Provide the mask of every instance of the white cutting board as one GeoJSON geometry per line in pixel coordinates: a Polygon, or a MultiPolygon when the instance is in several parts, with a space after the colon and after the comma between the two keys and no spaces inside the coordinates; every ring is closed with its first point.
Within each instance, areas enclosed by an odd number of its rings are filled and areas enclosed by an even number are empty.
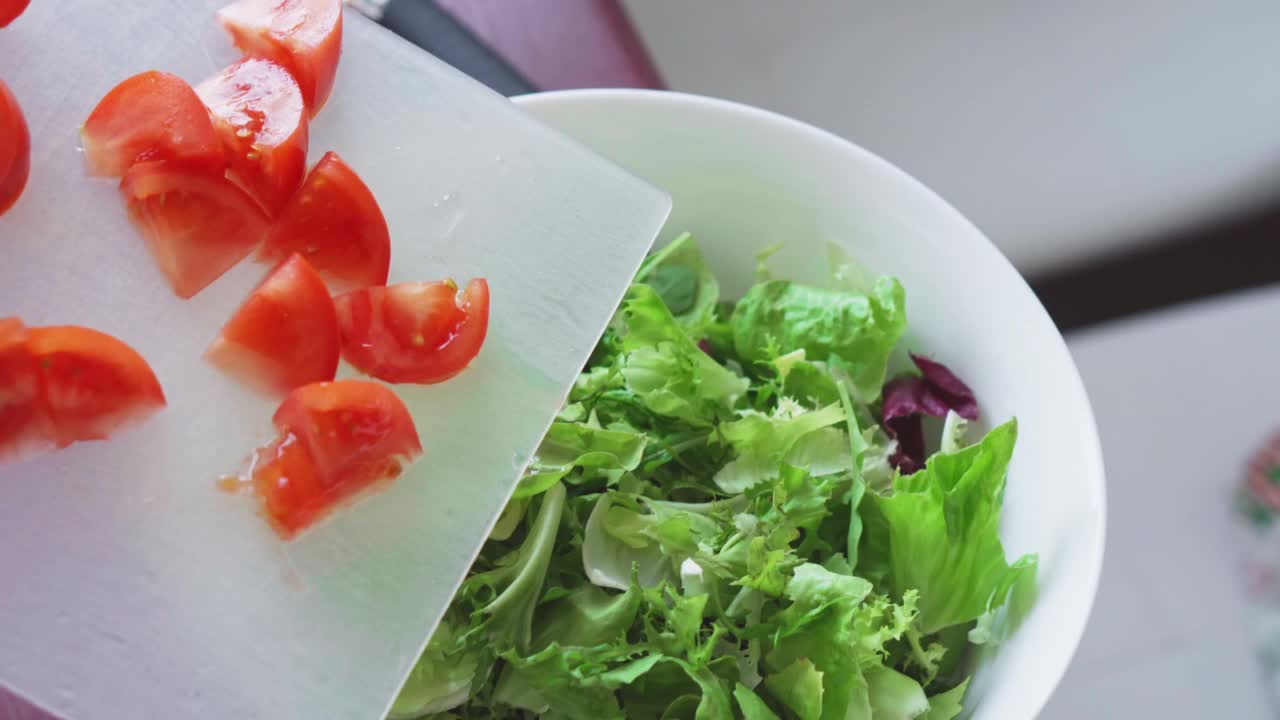
{"type": "Polygon", "coordinates": [[[401,389],[421,432],[426,457],[397,482],[286,544],[256,514],[254,499],[219,493],[216,478],[237,470],[252,448],[270,438],[273,401],[256,396],[198,360],[213,335],[266,270],[245,262],[189,302],[174,298],[127,221],[113,182],[86,178],[82,172],[76,129],[102,95],[125,76],[156,67],[197,82],[237,57],[212,19],[218,0],[133,0],[129,2],[39,0],[0,37],[0,73],[24,105],[33,136],[33,172],[25,197],[0,222],[0,315],[17,314],[30,324],[84,324],[115,334],[150,360],[169,398],[167,410],[116,438],[0,466],[0,685],[69,718],[378,718],[391,700],[620,296],[626,281],[669,212],[668,198],[524,117],[497,95],[457,96],[480,86],[352,12],[347,12],[343,56],[334,95],[311,129],[311,158],[334,148],[361,174],[380,201],[393,237],[391,281],[486,276],[493,290],[489,341],[471,368],[448,384],[401,389]]]}

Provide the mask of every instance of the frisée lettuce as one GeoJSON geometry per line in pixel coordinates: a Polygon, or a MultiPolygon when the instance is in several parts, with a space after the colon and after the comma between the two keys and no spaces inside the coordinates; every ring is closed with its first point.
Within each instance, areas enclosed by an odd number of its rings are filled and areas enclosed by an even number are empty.
{"type": "Polygon", "coordinates": [[[903,288],[894,277],[855,283],[846,263],[838,265],[827,288],[762,277],[738,302],[727,302],[692,238],[686,234],[648,258],[393,707],[391,718],[502,718],[761,720],[949,720],[962,712],[974,648],[991,649],[1007,598],[1034,594],[1036,557],[1008,561],[997,532],[1005,481],[1018,430],[1012,419],[970,439],[968,421],[977,419],[978,401],[963,382],[938,361],[913,355],[921,374],[887,376],[907,323],[903,288]],[[926,455],[922,417],[945,418],[926,455]]]}

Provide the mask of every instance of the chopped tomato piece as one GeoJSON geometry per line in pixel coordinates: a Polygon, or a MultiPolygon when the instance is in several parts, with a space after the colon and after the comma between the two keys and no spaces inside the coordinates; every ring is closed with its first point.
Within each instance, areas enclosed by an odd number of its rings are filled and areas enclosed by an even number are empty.
{"type": "Polygon", "coordinates": [[[206,109],[190,85],[176,75],[155,71],[148,71],[125,80],[110,91],[91,113],[80,131],[89,173],[97,176],[120,177],[135,163],[149,161],[180,161],[190,167],[219,172],[226,166],[223,151],[206,109]]]}
{"type": "Polygon", "coordinates": [[[208,359],[224,371],[268,392],[284,394],[297,387],[314,382],[334,380],[339,358],[339,331],[333,302],[322,279],[301,256],[295,254],[273,271],[249,297],[225,326],[206,353],[208,359]]]}
{"type": "Polygon", "coordinates": [[[36,366],[44,402],[52,422],[55,444],[61,448],[78,441],[105,439],[118,428],[146,417],[166,404],[162,389],[148,363],[128,345],[112,336],[87,328],[74,326],[33,327],[27,330],[27,343],[36,366]]]}
{"type": "Polygon", "coordinates": [[[140,163],[130,169],[121,182],[121,191],[131,218],[145,238],[150,252],[178,297],[189,298],[211,283],[248,254],[267,232],[270,220],[254,200],[220,173],[214,174],[173,163],[140,163]]]}
{"type": "Polygon", "coordinates": [[[296,436],[286,433],[267,446],[256,451],[253,465],[252,486],[262,502],[263,513],[270,524],[286,540],[307,527],[327,511],[325,486],[316,476],[313,464],[306,450],[299,444],[296,436]]]}
{"type": "Polygon", "coordinates": [[[6,27],[24,12],[31,0],[0,0],[0,28],[6,27]]]}
{"type": "Polygon", "coordinates": [[[411,417],[401,400],[386,386],[358,379],[309,384],[293,391],[272,418],[281,435],[257,455],[252,481],[270,523],[285,538],[291,537],[333,509],[339,503],[378,482],[393,479],[401,473],[403,466],[421,455],[422,448],[411,417]]]}
{"type": "Polygon", "coordinates": [[[341,291],[386,284],[390,262],[390,238],[386,222],[371,191],[348,165],[334,152],[328,152],[316,165],[277,219],[260,255],[260,259],[276,262],[297,251],[341,291]]]}
{"type": "Polygon", "coordinates": [[[28,179],[30,164],[30,138],[28,128],[17,100],[6,84],[0,79],[0,216],[11,208],[21,194],[28,179]]]}
{"type": "Polygon", "coordinates": [[[308,142],[308,116],[299,86],[286,69],[270,60],[249,58],[235,63],[199,85],[196,92],[208,109],[227,156],[230,176],[247,190],[271,214],[278,213],[301,183],[306,170],[306,157],[308,142]]]}
{"type": "Polygon", "coordinates": [[[36,363],[28,342],[27,329],[18,318],[0,318],[0,459],[40,445],[51,445],[54,440],[53,427],[43,400],[36,363]]]}
{"type": "Polygon", "coordinates": [[[429,384],[441,382],[461,372],[479,352],[486,336],[489,316],[489,290],[486,280],[474,279],[461,294],[452,281],[429,283],[401,283],[386,287],[372,287],[338,296],[335,300],[342,337],[342,351],[345,359],[362,372],[388,382],[429,384]]]}
{"type": "Polygon", "coordinates": [[[106,439],[115,430],[142,419],[165,405],[164,394],[149,365],[131,347],[109,335],[84,327],[68,326],[27,328],[16,318],[0,318],[0,458],[34,447],[54,445],[61,448],[78,441],[106,439]]]}
{"type": "Polygon", "coordinates": [[[298,82],[312,118],[320,111],[331,93],[341,51],[342,29],[342,0],[240,0],[218,11],[217,19],[231,35],[236,46],[248,56],[267,58],[289,69],[298,82]]]}

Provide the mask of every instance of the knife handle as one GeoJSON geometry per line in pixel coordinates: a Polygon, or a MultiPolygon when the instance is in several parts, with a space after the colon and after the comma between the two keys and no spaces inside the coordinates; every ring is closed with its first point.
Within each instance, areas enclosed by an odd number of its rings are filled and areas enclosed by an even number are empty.
{"type": "Polygon", "coordinates": [[[534,92],[538,89],[517,70],[490,49],[459,21],[432,0],[347,0],[350,5],[398,35],[481,82],[500,94],[510,96],[534,92]]]}

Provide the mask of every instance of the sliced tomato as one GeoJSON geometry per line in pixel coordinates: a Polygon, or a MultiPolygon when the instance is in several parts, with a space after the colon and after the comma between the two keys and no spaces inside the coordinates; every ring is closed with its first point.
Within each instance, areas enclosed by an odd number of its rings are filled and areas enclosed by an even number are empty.
{"type": "Polygon", "coordinates": [[[27,329],[18,318],[0,318],[0,460],[31,448],[52,444],[54,440],[53,427],[43,400],[36,363],[28,342],[27,329]]]}
{"type": "Polygon", "coordinates": [[[28,178],[30,166],[30,138],[28,128],[17,100],[6,84],[0,79],[0,216],[12,207],[22,193],[28,178]]]}
{"type": "Polygon", "coordinates": [[[125,80],[110,91],[92,112],[80,130],[89,174],[98,176],[121,177],[134,163],[150,161],[180,161],[191,167],[220,172],[227,165],[221,145],[204,105],[189,84],[175,75],[156,71],[148,71],[125,80]]]}
{"type": "Polygon", "coordinates": [[[55,442],[59,448],[80,441],[104,439],[124,425],[138,421],[166,405],[161,387],[148,363],[133,349],[113,336],[87,328],[75,326],[31,327],[27,331],[29,349],[37,368],[43,399],[52,422],[55,442]]]}
{"type": "Polygon", "coordinates": [[[253,476],[254,489],[262,500],[267,518],[283,537],[291,537],[342,502],[375,483],[398,477],[404,465],[421,456],[422,448],[411,417],[401,400],[387,387],[358,379],[309,384],[293,391],[272,417],[280,435],[271,445],[258,453],[253,476]]]}
{"type": "Polygon", "coordinates": [[[315,166],[277,219],[260,255],[260,259],[277,262],[296,252],[301,254],[340,291],[386,284],[390,262],[390,238],[386,222],[371,191],[348,165],[334,152],[328,152],[315,166]]]}
{"type": "Polygon", "coordinates": [[[178,297],[189,298],[211,283],[251,252],[269,229],[269,219],[254,200],[220,173],[213,174],[173,162],[139,163],[131,168],[121,182],[121,191],[131,218],[144,236],[150,252],[178,297]]]}
{"type": "Polygon", "coordinates": [[[270,59],[289,69],[298,82],[312,117],[320,111],[331,93],[341,52],[342,30],[342,0],[240,0],[218,11],[217,19],[231,35],[236,46],[248,56],[270,59]]]}
{"type": "Polygon", "coordinates": [[[269,445],[256,451],[253,466],[252,483],[254,490],[262,502],[263,513],[268,521],[281,537],[288,539],[311,524],[328,510],[332,501],[328,501],[326,487],[317,477],[310,457],[294,435],[287,434],[276,439],[269,445]]]}
{"type": "Polygon", "coordinates": [[[301,183],[306,171],[309,117],[299,87],[287,70],[271,60],[249,58],[236,63],[200,84],[195,91],[207,107],[226,152],[229,175],[246,189],[271,214],[277,214],[301,183]]]}
{"type": "Polygon", "coordinates": [[[485,279],[473,279],[461,294],[452,281],[429,283],[401,283],[386,287],[372,287],[338,296],[335,300],[342,337],[342,356],[352,365],[364,373],[389,382],[430,384],[444,381],[461,372],[479,352],[487,333],[489,314],[489,289],[485,279]]]}
{"type": "Polygon", "coordinates": [[[339,359],[339,331],[333,302],[322,279],[301,256],[295,254],[273,271],[249,297],[225,326],[206,353],[208,360],[229,374],[270,393],[284,394],[299,386],[334,379],[339,359]]]}
{"type": "Polygon", "coordinates": [[[34,447],[54,445],[60,448],[81,441],[105,439],[116,430],[144,418],[165,405],[164,394],[149,365],[136,351],[112,336],[88,328],[69,326],[27,328],[16,318],[0,319],[0,458],[34,447]]]}
{"type": "Polygon", "coordinates": [[[0,0],[0,28],[6,27],[14,20],[23,13],[29,4],[30,0],[0,0]]]}

